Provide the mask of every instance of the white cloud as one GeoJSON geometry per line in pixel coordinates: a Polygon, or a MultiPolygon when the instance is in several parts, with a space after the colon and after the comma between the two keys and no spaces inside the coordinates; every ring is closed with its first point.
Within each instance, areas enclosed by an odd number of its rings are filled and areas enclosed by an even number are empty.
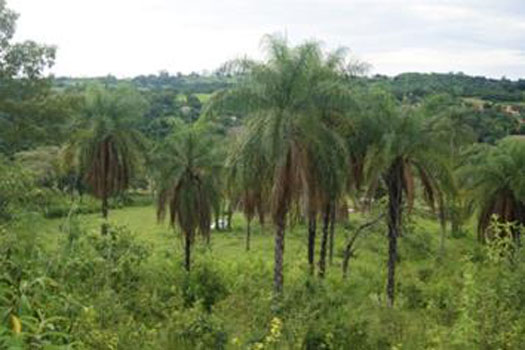
{"type": "Polygon", "coordinates": [[[421,16],[422,18],[426,20],[442,22],[442,21],[459,20],[469,20],[478,17],[479,13],[475,8],[453,5],[435,4],[431,4],[419,3],[411,6],[410,10],[414,12],[417,16],[421,16]]]}
{"type": "Polygon", "coordinates": [[[17,39],[31,39],[59,46],[58,57],[53,71],[58,75],[104,75],[110,73],[120,76],[155,73],[162,69],[186,72],[213,69],[228,59],[244,55],[260,57],[259,43],[263,34],[286,31],[294,43],[313,38],[323,40],[329,48],[341,45],[350,47],[352,51],[371,61],[379,73],[407,71],[462,71],[498,76],[505,75],[516,78],[525,76],[523,54],[525,50],[525,3],[520,0],[260,0],[8,0],[8,5],[21,13],[18,29],[17,39]]]}

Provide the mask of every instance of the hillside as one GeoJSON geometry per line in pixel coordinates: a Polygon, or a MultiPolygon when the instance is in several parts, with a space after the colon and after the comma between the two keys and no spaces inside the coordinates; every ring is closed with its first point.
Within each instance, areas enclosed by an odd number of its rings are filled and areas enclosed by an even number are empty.
{"type": "MultiPolygon", "coordinates": [[[[460,73],[403,73],[393,77],[378,75],[356,78],[359,82],[385,88],[391,90],[398,99],[408,98],[417,99],[433,94],[448,94],[458,97],[471,97],[493,102],[510,102],[517,103],[525,101],[525,79],[514,81],[506,79],[494,79],[477,76],[470,76],[460,73]]],[[[181,92],[208,93],[231,86],[235,81],[234,77],[222,74],[202,75],[195,73],[187,75],[178,74],[173,76],[166,72],[162,72],[157,75],[143,75],[127,79],[118,79],[111,76],[105,77],[79,78],[57,77],[54,82],[55,86],[62,88],[72,87],[91,82],[97,82],[111,86],[123,82],[128,82],[140,89],[173,89],[181,92]]]]}

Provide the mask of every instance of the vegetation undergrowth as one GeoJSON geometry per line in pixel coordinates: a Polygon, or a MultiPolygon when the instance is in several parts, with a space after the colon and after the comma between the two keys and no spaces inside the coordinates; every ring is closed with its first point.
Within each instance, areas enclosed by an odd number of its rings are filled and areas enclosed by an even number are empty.
{"type": "Polygon", "coordinates": [[[271,276],[272,260],[266,252],[272,247],[272,236],[254,229],[252,251],[243,250],[243,218],[235,215],[234,230],[216,233],[211,245],[197,244],[193,273],[187,274],[183,268],[183,246],[181,242],[170,245],[165,244],[174,239],[172,231],[153,222],[150,206],[115,210],[108,235],[101,236],[93,216],[73,215],[65,219],[43,220],[40,226],[48,229],[36,232],[26,225],[4,226],[1,232],[1,325],[0,344],[11,349],[58,347],[80,349],[320,349],[518,349],[525,335],[524,318],[525,299],[520,280],[525,268],[521,250],[508,251],[510,227],[494,221],[492,225],[503,241],[474,249],[469,242],[473,236],[450,239],[445,258],[439,255],[439,226],[424,219],[415,219],[403,238],[399,258],[399,303],[394,309],[385,308],[384,271],[386,245],[381,228],[362,238],[359,249],[359,258],[352,262],[350,278],[342,279],[341,266],[344,231],[338,231],[335,264],[329,267],[326,280],[322,281],[308,274],[304,254],[304,226],[296,225],[288,236],[285,269],[287,287],[277,309],[272,300],[271,276]]]}

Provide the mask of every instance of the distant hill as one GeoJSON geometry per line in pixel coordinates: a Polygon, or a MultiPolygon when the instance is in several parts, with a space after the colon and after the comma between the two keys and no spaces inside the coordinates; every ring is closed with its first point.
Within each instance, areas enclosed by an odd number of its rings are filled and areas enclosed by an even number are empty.
{"type": "Polygon", "coordinates": [[[399,98],[417,99],[430,94],[439,93],[445,93],[459,97],[470,97],[495,102],[521,102],[525,101],[525,80],[521,79],[517,81],[513,81],[505,78],[499,79],[492,79],[484,77],[478,77],[470,76],[460,73],[450,73],[446,74],[438,73],[404,73],[394,77],[390,77],[378,75],[366,79],[374,84],[385,86],[390,89],[399,98]]]}
{"type": "MultiPolygon", "coordinates": [[[[470,76],[460,73],[403,73],[393,77],[378,75],[356,79],[361,82],[383,87],[393,92],[398,99],[418,100],[430,94],[439,93],[445,93],[455,96],[477,98],[487,101],[498,102],[525,102],[525,79],[514,81],[504,78],[498,79],[470,76]]],[[[195,73],[184,75],[180,74],[172,75],[166,72],[162,72],[157,75],[143,75],[128,79],[118,79],[112,76],[88,78],[78,78],[60,77],[55,79],[55,87],[60,88],[66,88],[76,86],[95,81],[108,85],[113,85],[123,81],[129,82],[135,85],[140,89],[150,90],[171,89],[184,93],[208,94],[218,90],[232,85],[235,79],[233,76],[216,74],[208,75],[202,75],[195,73]]]]}
{"type": "Polygon", "coordinates": [[[162,71],[159,75],[141,75],[133,78],[119,79],[113,76],[84,78],[64,77],[59,77],[54,79],[55,87],[62,89],[69,88],[86,84],[97,82],[108,86],[112,86],[122,82],[127,82],[132,84],[141,90],[162,90],[167,89],[176,90],[181,93],[185,93],[208,94],[220,89],[230,86],[233,82],[233,78],[229,77],[214,75],[201,75],[194,73],[187,75],[178,74],[176,75],[171,75],[162,71]]]}

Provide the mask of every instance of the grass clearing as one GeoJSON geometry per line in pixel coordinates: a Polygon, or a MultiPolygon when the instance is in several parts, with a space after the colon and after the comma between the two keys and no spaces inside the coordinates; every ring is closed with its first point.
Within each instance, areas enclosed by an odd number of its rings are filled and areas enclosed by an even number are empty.
{"type": "MultiPolygon", "coordinates": [[[[306,228],[302,225],[296,225],[286,234],[285,255],[285,296],[282,306],[286,329],[304,329],[310,322],[305,311],[317,313],[336,313],[341,317],[348,317],[348,323],[366,320],[367,332],[380,329],[386,313],[384,295],[386,272],[387,241],[382,228],[363,235],[358,244],[357,258],[351,260],[349,277],[343,281],[341,270],[342,252],[347,231],[337,227],[334,265],[328,267],[326,280],[321,284],[317,278],[309,278],[306,254],[306,228]],[[326,296],[327,300],[314,300],[320,293],[326,296]],[[333,310],[329,304],[334,303],[333,310]]],[[[239,214],[235,214],[232,231],[212,232],[211,246],[207,248],[202,240],[195,245],[193,257],[195,267],[208,262],[225,282],[228,290],[227,296],[219,301],[212,309],[227,333],[241,343],[249,343],[254,334],[264,333],[271,316],[273,253],[273,230],[270,224],[263,234],[258,224],[253,224],[251,252],[245,251],[244,218],[239,214]]],[[[417,218],[411,222],[410,232],[400,239],[398,314],[406,328],[398,337],[404,342],[415,333],[424,334],[422,328],[426,321],[424,302],[445,280],[452,285],[461,285],[461,270],[455,265],[442,263],[448,259],[456,261],[468,253],[473,236],[456,239],[447,238],[445,257],[439,256],[439,226],[433,221],[417,218]]],[[[170,284],[169,280],[156,280],[155,276],[172,276],[174,285],[182,283],[179,276],[182,270],[183,247],[180,235],[165,223],[157,223],[154,206],[113,209],[109,216],[112,225],[127,225],[136,235],[137,239],[151,248],[151,255],[141,268],[149,275],[152,283],[170,284]]],[[[64,219],[51,219],[42,221],[42,237],[50,249],[60,248],[59,227],[65,223],[64,219]]],[[[97,236],[101,222],[99,214],[89,214],[78,217],[82,225],[97,236]]],[[[351,214],[351,221],[354,228],[365,219],[359,214],[351,214]]],[[[296,344],[299,334],[289,334],[291,344],[296,344]]],[[[418,338],[413,338],[414,344],[418,344],[418,338]]]]}

